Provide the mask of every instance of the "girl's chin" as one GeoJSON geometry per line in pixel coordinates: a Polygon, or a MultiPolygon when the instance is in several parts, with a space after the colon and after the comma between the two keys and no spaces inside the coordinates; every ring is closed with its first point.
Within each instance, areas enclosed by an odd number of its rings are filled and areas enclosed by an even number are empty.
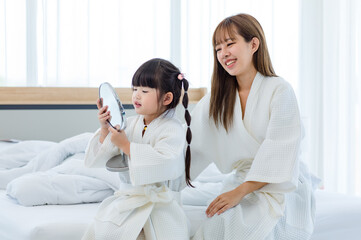
{"type": "Polygon", "coordinates": [[[141,114],[142,113],[141,109],[137,108],[135,108],[135,112],[138,114],[141,114]]]}

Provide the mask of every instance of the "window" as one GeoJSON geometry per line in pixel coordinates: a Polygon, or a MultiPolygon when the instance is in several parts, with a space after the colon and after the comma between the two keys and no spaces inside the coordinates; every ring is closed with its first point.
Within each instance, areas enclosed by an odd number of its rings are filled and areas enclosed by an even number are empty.
{"type": "Polygon", "coordinates": [[[137,1],[99,0],[0,0],[0,86],[86,86],[97,87],[102,82],[107,81],[118,87],[129,87],[133,73],[142,63],[151,58],[158,57],[170,60],[184,72],[192,87],[209,87],[213,64],[211,38],[216,25],[225,17],[242,12],[248,13],[256,17],[264,28],[274,66],[277,74],[285,78],[296,87],[298,78],[298,1],[270,0],[248,0],[244,1],[230,0],[201,0],[197,1],[183,0],[141,0],[137,1]]]}

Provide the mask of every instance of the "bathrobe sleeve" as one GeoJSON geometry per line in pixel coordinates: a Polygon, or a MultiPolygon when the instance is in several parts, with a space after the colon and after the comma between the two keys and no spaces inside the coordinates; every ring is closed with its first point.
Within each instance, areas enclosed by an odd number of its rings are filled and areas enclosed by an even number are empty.
{"type": "Polygon", "coordinates": [[[175,179],[182,175],[185,169],[184,160],[184,153],[185,135],[184,130],[179,122],[175,120],[168,120],[167,122],[162,122],[160,126],[152,132],[154,136],[149,144],[131,142],[130,148],[129,172],[132,185],[142,185],[171,180],[175,179]]]}
{"type": "Polygon", "coordinates": [[[106,162],[111,158],[116,155],[122,154],[119,148],[112,143],[110,139],[112,135],[108,134],[103,143],[99,143],[100,133],[100,129],[98,129],[95,133],[94,135],[89,142],[86,149],[85,154],[84,162],[86,167],[105,167],[106,162]]]}
{"type": "MultiPolygon", "coordinates": [[[[254,159],[250,170],[246,177],[245,181],[257,181],[270,183],[261,189],[261,191],[274,192],[288,192],[294,190],[297,186],[298,181],[299,151],[302,134],[302,130],[298,106],[296,98],[292,88],[287,82],[277,87],[275,90],[269,106],[270,118],[265,138],[260,147],[254,159]]],[[[268,112],[268,109],[263,110],[268,112]]]]}

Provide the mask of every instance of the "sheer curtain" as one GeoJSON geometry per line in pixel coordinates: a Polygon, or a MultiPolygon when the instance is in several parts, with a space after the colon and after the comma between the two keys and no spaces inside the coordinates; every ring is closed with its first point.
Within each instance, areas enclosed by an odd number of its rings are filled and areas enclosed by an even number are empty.
{"type": "Polygon", "coordinates": [[[0,0],[0,86],[99,86],[100,82],[108,81],[116,86],[130,87],[131,77],[139,65],[154,56],[170,59],[171,27],[170,9],[171,2],[167,0],[154,0],[130,1],[106,0],[0,0]]]}
{"type": "Polygon", "coordinates": [[[361,44],[361,3],[357,0],[349,0],[345,1],[337,0],[307,0],[302,1],[301,12],[300,75],[300,104],[307,123],[308,160],[311,167],[323,180],[324,189],[345,193],[361,195],[361,158],[360,154],[361,144],[360,114],[361,108],[360,96],[361,90],[361,44]]]}
{"type": "Polygon", "coordinates": [[[284,77],[297,87],[298,79],[298,0],[211,0],[140,0],[136,1],[110,0],[0,0],[0,86],[98,86],[102,82],[107,81],[118,87],[129,87],[132,75],[142,62],[154,57],[168,58],[183,70],[190,81],[192,87],[209,87],[213,63],[211,39],[214,28],[225,17],[242,12],[254,15],[261,23],[264,28],[275,67],[278,74],[284,77]],[[283,40],[289,37],[289,41],[283,40]]]}
{"type": "Polygon", "coordinates": [[[181,0],[182,15],[181,44],[181,65],[185,72],[190,76],[191,81],[196,80],[200,86],[210,87],[210,81],[213,65],[212,38],[213,32],[218,23],[226,17],[240,13],[247,13],[252,15],[259,21],[262,26],[266,36],[268,46],[276,73],[289,81],[297,90],[298,84],[298,60],[299,54],[298,50],[299,40],[298,30],[299,20],[299,0],[245,0],[241,1],[237,0],[199,0],[195,1],[191,0],[181,0]]]}

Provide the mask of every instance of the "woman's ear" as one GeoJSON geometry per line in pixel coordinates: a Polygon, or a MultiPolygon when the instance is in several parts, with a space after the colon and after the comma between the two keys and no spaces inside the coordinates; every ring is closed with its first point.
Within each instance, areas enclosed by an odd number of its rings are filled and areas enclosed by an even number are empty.
{"type": "Polygon", "coordinates": [[[173,93],[169,92],[168,92],[164,94],[163,101],[163,105],[166,106],[170,104],[173,100],[173,93]]]}
{"type": "Polygon", "coordinates": [[[260,42],[258,38],[257,37],[253,37],[251,41],[252,52],[254,53],[258,50],[260,42]]]}

